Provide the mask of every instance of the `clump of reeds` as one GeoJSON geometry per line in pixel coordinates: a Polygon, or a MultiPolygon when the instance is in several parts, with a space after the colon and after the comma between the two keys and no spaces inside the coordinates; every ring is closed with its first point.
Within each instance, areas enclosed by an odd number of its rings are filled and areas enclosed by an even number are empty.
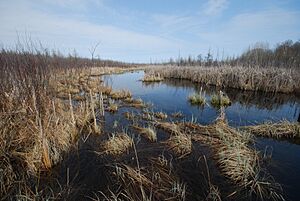
{"type": "Polygon", "coordinates": [[[242,129],[247,131],[255,135],[259,136],[275,138],[279,139],[280,138],[300,138],[300,123],[297,122],[293,123],[285,120],[278,123],[274,123],[268,122],[265,123],[260,125],[248,126],[242,127],[242,129]]]}
{"type": "Polygon", "coordinates": [[[176,133],[178,134],[173,135],[165,142],[168,148],[169,149],[175,153],[175,155],[181,158],[191,153],[192,151],[192,145],[191,136],[189,136],[185,134],[181,133],[176,133]]]}
{"type": "Polygon", "coordinates": [[[103,143],[102,147],[104,151],[104,153],[112,155],[119,155],[124,153],[128,151],[133,145],[133,140],[125,133],[119,133],[117,134],[112,134],[112,135],[107,141],[103,143]]]}
{"type": "Polygon", "coordinates": [[[140,127],[135,125],[131,126],[135,129],[142,135],[150,141],[153,142],[157,141],[157,136],[156,132],[154,128],[149,126],[147,127],[140,127]]]}
{"type": "Polygon", "coordinates": [[[111,102],[110,102],[107,107],[107,111],[112,112],[110,113],[114,113],[118,111],[118,104],[111,102]]]}
{"type": "Polygon", "coordinates": [[[165,119],[169,116],[165,113],[161,112],[158,112],[154,113],[154,116],[159,119],[165,119]]]}
{"type": "Polygon", "coordinates": [[[158,128],[160,128],[170,133],[171,134],[177,134],[181,132],[180,127],[176,124],[172,122],[171,123],[169,122],[157,122],[156,124],[158,128]]]}
{"type": "Polygon", "coordinates": [[[138,108],[141,108],[147,106],[142,102],[144,101],[140,98],[136,99],[134,99],[130,97],[123,100],[125,101],[124,102],[129,104],[127,106],[138,108]]]}
{"type": "Polygon", "coordinates": [[[191,104],[203,106],[204,105],[206,101],[205,96],[205,91],[203,95],[202,93],[202,87],[199,93],[195,93],[189,96],[188,99],[189,100],[191,104]]]}
{"type": "Polygon", "coordinates": [[[221,90],[219,94],[216,94],[212,95],[211,100],[211,104],[215,107],[219,108],[221,107],[225,107],[231,105],[231,102],[228,96],[226,95],[225,95],[221,90]]]}
{"type": "Polygon", "coordinates": [[[141,80],[144,82],[159,82],[164,80],[164,78],[158,73],[156,74],[145,74],[143,79],[141,80]]]}
{"type": "Polygon", "coordinates": [[[135,114],[131,112],[125,112],[124,114],[125,118],[129,120],[133,120],[135,116],[135,114]]]}
{"type": "Polygon", "coordinates": [[[131,96],[132,96],[130,91],[128,90],[121,90],[119,91],[114,91],[110,93],[111,98],[116,99],[122,99],[131,98],[131,96]]]}

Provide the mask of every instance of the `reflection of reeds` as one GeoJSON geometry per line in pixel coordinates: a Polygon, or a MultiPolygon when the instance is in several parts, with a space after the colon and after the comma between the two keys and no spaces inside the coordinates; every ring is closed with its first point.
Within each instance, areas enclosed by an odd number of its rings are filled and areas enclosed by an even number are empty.
{"type": "Polygon", "coordinates": [[[280,138],[300,138],[300,124],[296,122],[294,123],[287,121],[282,121],[278,123],[273,123],[269,122],[259,125],[251,126],[247,126],[240,128],[242,129],[252,133],[253,134],[259,136],[275,138],[279,139],[280,138]]]}

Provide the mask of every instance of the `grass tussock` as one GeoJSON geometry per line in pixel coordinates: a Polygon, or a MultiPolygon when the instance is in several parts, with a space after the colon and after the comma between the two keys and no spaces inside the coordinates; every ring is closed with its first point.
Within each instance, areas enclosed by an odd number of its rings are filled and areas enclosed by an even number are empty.
{"type": "Polygon", "coordinates": [[[167,119],[168,115],[166,113],[160,112],[156,112],[155,114],[154,112],[154,116],[159,119],[164,120],[162,119],[167,119]]]}
{"type": "Polygon", "coordinates": [[[118,104],[114,103],[109,103],[109,105],[108,105],[106,110],[109,112],[114,113],[118,111],[118,104]]]}
{"type": "Polygon", "coordinates": [[[159,73],[162,77],[169,78],[185,79],[190,80],[194,82],[217,86],[218,87],[227,87],[245,90],[258,91],[271,92],[294,93],[300,93],[300,82],[299,78],[300,71],[296,68],[292,69],[288,68],[277,68],[273,67],[261,68],[256,66],[248,67],[238,66],[223,65],[219,66],[199,66],[193,67],[157,66],[153,68],[147,72],[147,76],[151,76],[153,74],[157,74],[159,73]]]}
{"type": "Polygon", "coordinates": [[[196,105],[204,106],[202,105],[204,105],[206,101],[205,102],[205,97],[200,94],[196,93],[193,94],[188,97],[188,101],[189,100],[191,104],[196,105]]]}
{"type": "Polygon", "coordinates": [[[173,135],[179,134],[181,131],[180,132],[180,127],[176,124],[172,122],[157,122],[157,127],[160,128],[165,131],[168,132],[173,135]]]}
{"type": "Polygon", "coordinates": [[[156,142],[157,140],[157,134],[154,128],[150,127],[151,126],[147,127],[141,127],[133,125],[132,127],[136,130],[143,136],[147,139],[152,142],[156,142]]]}
{"type": "Polygon", "coordinates": [[[120,155],[128,151],[133,145],[133,140],[125,133],[117,133],[119,134],[114,134],[105,142],[104,142],[102,146],[105,154],[116,156],[120,155]]]}
{"type": "Polygon", "coordinates": [[[132,96],[131,92],[128,90],[122,90],[118,91],[112,91],[110,94],[111,98],[114,99],[122,99],[131,98],[132,96]]]}
{"type": "Polygon", "coordinates": [[[275,138],[279,139],[286,138],[300,138],[300,124],[297,122],[293,123],[288,121],[282,121],[278,123],[273,123],[269,122],[259,125],[242,127],[241,129],[245,130],[255,135],[265,137],[275,138]]]}
{"type": "Polygon", "coordinates": [[[229,106],[231,105],[231,102],[228,96],[226,95],[225,95],[221,90],[219,94],[216,94],[212,95],[211,100],[211,104],[212,106],[217,108],[229,106]]]}
{"type": "Polygon", "coordinates": [[[158,73],[156,74],[145,74],[142,80],[142,82],[159,82],[164,80],[164,77],[162,76],[158,73]]]}
{"type": "Polygon", "coordinates": [[[165,143],[169,150],[170,150],[175,153],[176,156],[180,158],[182,158],[191,153],[192,151],[192,145],[191,136],[181,133],[177,133],[176,135],[172,135],[165,143]]]}

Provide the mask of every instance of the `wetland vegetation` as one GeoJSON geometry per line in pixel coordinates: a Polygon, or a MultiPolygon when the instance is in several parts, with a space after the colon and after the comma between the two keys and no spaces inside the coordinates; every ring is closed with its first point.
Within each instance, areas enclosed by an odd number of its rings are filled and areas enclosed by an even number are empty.
{"type": "Polygon", "coordinates": [[[277,200],[294,199],[300,195],[296,190],[299,186],[296,180],[300,178],[299,173],[295,173],[294,178],[288,175],[287,169],[299,166],[300,160],[299,156],[295,160],[282,150],[276,150],[274,156],[278,163],[290,158],[291,166],[285,165],[274,167],[269,147],[277,143],[278,147],[288,144],[293,146],[294,153],[300,153],[298,142],[300,129],[297,120],[299,113],[300,72],[299,67],[299,41],[288,45],[288,54],[279,58],[282,43],[273,51],[262,49],[249,50],[238,58],[225,61],[215,61],[210,57],[205,61],[190,61],[186,64],[183,59],[174,64],[145,65],[128,64],[119,62],[79,58],[75,56],[63,57],[53,53],[21,50],[13,51],[2,49],[0,53],[0,107],[0,196],[2,200],[167,200],[277,200]],[[282,175],[289,177],[292,187],[288,187],[282,175]],[[292,53],[297,54],[294,60],[289,59],[292,53]]]}

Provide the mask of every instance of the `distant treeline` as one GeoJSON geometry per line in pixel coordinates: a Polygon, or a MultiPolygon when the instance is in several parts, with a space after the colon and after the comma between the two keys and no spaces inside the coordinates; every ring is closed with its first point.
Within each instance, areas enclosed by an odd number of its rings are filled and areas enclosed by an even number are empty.
{"type": "Polygon", "coordinates": [[[33,61],[37,59],[42,60],[46,63],[47,63],[49,67],[54,68],[56,67],[71,68],[94,67],[92,66],[103,67],[128,67],[134,65],[134,64],[116,61],[103,59],[93,58],[92,59],[88,58],[84,58],[80,57],[76,54],[72,55],[72,54],[65,56],[58,52],[52,51],[52,52],[45,50],[33,50],[35,51],[29,50],[13,50],[1,49],[0,52],[0,56],[1,60],[4,60],[13,58],[16,60],[25,58],[28,60],[33,61]]]}
{"type": "Polygon", "coordinates": [[[163,63],[167,65],[190,66],[198,66],[196,65],[205,66],[217,66],[226,64],[233,66],[246,66],[273,67],[296,68],[300,68],[300,40],[294,43],[291,39],[283,42],[276,45],[276,47],[271,49],[268,44],[262,43],[258,43],[251,47],[239,56],[235,57],[234,56],[230,57],[223,58],[218,52],[216,56],[212,54],[209,49],[208,53],[204,56],[200,54],[195,58],[191,56],[184,58],[180,57],[180,56],[176,59],[170,58],[170,61],[163,63]]]}

